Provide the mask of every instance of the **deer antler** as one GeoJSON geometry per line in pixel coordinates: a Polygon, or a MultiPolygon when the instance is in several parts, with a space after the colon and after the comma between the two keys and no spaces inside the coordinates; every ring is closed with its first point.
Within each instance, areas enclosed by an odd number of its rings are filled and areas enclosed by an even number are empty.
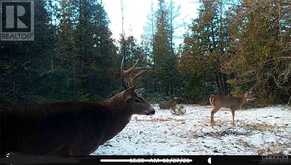
{"type": "Polygon", "coordinates": [[[124,57],[125,59],[124,55],[121,62],[121,74],[122,86],[125,88],[129,88],[134,86],[135,84],[134,85],[135,80],[145,73],[145,72],[149,70],[149,68],[143,67],[136,67],[138,63],[141,60],[136,60],[135,64],[128,69],[126,70],[124,70],[124,57]]]}

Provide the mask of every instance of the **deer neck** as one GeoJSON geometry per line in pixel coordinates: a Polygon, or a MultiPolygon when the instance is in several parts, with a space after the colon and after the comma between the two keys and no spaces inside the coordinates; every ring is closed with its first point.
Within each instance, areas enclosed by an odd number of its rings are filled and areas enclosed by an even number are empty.
{"type": "Polygon", "coordinates": [[[102,102],[102,105],[106,106],[109,110],[110,109],[111,116],[111,120],[109,121],[105,127],[107,127],[108,128],[104,135],[104,138],[101,143],[102,144],[113,137],[124,129],[126,125],[130,122],[132,114],[127,107],[126,107],[121,104],[117,104],[117,102],[109,99],[102,102]]]}

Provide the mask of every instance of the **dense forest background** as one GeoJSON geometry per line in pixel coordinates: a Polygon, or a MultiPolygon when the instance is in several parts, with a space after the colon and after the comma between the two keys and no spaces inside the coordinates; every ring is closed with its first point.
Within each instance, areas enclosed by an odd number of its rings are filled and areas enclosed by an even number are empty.
{"type": "Polygon", "coordinates": [[[259,105],[284,104],[290,102],[291,88],[291,20],[290,16],[291,6],[289,0],[239,0],[235,1],[215,0],[200,0],[199,17],[194,19],[184,37],[184,43],[176,46],[174,40],[175,36],[177,8],[172,0],[158,0],[158,8],[152,11],[149,21],[151,26],[150,32],[145,34],[144,40],[139,43],[134,37],[121,35],[119,41],[114,41],[109,26],[110,21],[107,16],[101,0],[61,0],[56,2],[52,0],[35,0],[35,42],[0,42],[0,101],[5,102],[25,103],[32,102],[40,103],[45,102],[76,100],[88,101],[99,100],[109,97],[121,90],[120,70],[120,62],[124,55],[126,67],[130,66],[138,59],[143,59],[139,65],[152,68],[139,83],[138,87],[144,88],[144,94],[152,103],[177,97],[184,103],[206,103],[210,94],[240,95],[250,89],[254,90],[259,105]]]}

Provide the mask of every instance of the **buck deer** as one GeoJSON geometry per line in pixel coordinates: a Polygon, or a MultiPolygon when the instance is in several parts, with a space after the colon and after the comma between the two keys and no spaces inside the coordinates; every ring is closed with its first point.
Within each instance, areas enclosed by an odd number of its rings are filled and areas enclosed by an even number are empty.
{"type": "Polygon", "coordinates": [[[232,125],[235,126],[234,119],[236,110],[241,109],[242,106],[249,101],[251,101],[255,99],[252,93],[251,92],[247,92],[242,95],[243,96],[238,97],[234,96],[214,95],[212,95],[209,97],[209,101],[213,108],[211,112],[211,117],[210,122],[212,127],[214,124],[214,114],[222,108],[222,107],[230,109],[232,114],[232,125]]]}
{"type": "Polygon", "coordinates": [[[0,155],[12,152],[39,155],[87,155],[96,150],[99,146],[119,133],[128,123],[133,114],[149,115],[153,115],[155,112],[154,108],[143,98],[137,95],[134,86],[125,90],[102,102],[97,103],[81,102],[62,102],[46,104],[22,105],[11,105],[0,108],[0,155]]]}

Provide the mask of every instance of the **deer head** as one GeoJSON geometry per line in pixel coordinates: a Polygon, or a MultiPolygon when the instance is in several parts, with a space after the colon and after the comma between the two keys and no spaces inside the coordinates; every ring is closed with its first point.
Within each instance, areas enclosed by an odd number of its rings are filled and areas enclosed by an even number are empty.
{"type": "Polygon", "coordinates": [[[124,55],[121,62],[121,69],[120,67],[121,72],[121,76],[122,84],[125,89],[125,90],[118,94],[112,97],[112,103],[118,103],[117,107],[118,106],[122,105],[125,109],[129,110],[131,114],[136,114],[151,115],[155,113],[155,112],[154,108],[139,94],[143,91],[138,89],[136,91],[135,86],[135,81],[141,76],[148,70],[148,68],[140,67],[136,67],[139,61],[138,59],[135,63],[135,64],[128,69],[124,70],[124,55]]]}
{"type": "Polygon", "coordinates": [[[156,114],[155,113],[155,111],[151,104],[147,102],[144,98],[138,95],[135,91],[135,87],[133,86],[115,95],[105,102],[108,102],[106,103],[114,107],[116,107],[120,109],[126,109],[126,111],[130,114],[150,115],[156,114]]]}

